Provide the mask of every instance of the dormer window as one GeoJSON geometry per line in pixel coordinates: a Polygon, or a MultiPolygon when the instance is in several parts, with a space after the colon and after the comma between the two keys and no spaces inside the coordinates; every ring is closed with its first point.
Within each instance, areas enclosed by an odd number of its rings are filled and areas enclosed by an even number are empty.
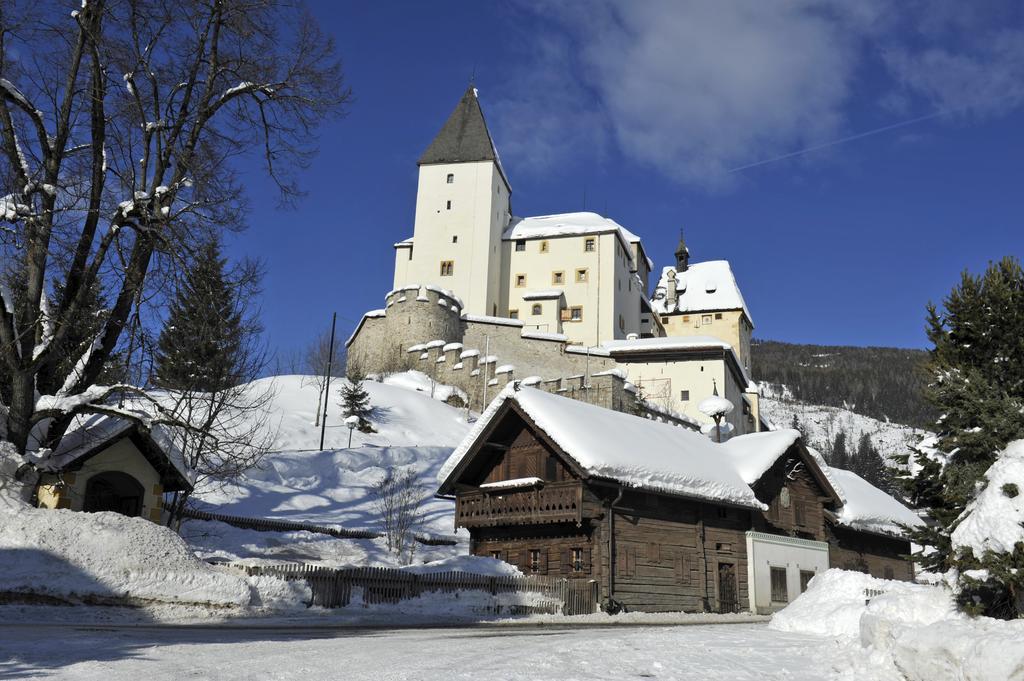
{"type": "Polygon", "coordinates": [[[448,173],[446,179],[446,183],[449,184],[453,184],[454,182],[454,174],[452,173],[448,173]]]}

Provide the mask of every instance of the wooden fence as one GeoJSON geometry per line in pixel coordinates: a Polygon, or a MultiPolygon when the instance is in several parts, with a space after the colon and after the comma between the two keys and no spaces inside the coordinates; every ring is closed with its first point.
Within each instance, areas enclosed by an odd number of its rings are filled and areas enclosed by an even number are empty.
{"type": "Polygon", "coordinates": [[[329,608],[345,607],[353,602],[353,590],[358,589],[362,604],[395,603],[429,593],[451,594],[454,599],[464,592],[481,592],[490,595],[485,611],[497,614],[520,614],[539,613],[573,615],[595,613],[598,608],[598,585],[595,580],[573,579],[537,575],[521,576],[489,576],[456,571],[419,573],[389,568],[354,568],[334,569],[301,564],[281,564],[277,565],[235,565],[251,575],[275,576],[290,580],[305,580],[311,588],[312,599],[308,605],[329,608]]]}
{"type": "MultiPolygon", "coordinates": [[[[372,539],[384,536],[380,533],[367,530],[350,530],[342,528],[316,525],[307,523],[272,519],[237,516],[213,513],[192,509],[186,509],[182,512],[183,517],[199,520],[218,521],[243,529],[249,529],[257,531],[305,531],[343,538],[355,538],[372,539]]],[[[418,542],[425,545],[456,545],[456,540],[449,538],[418,534],[413,537],[418,542]]]]}

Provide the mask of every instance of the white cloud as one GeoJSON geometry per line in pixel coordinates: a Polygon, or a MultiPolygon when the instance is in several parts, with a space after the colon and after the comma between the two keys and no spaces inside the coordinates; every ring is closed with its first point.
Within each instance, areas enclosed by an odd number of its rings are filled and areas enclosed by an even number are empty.
{"type": "Polygon", "coordinates": [[[970,105],[979,113],[1002,113],[1024,102],[1024,33],[991,27],[996,14],[983,14],[958,2],[907,4],[901,13],[875,0],[852,3],[835,0],[730,0],[724,3],[701,0],[595,0],[585,3],[535,5],[532,10],[551,29],[526,38],[524,50],[528,56],[519,74],[493,106],[502,151],[518,168],[548,170],[567,157],[591,159],[614,143],[626,159],[651,167],[683,184],[710,189],[726,188],[735,178],[727,170],[847,136],[854,131],[846,123],[856,87],[857,105],[912,118],[942,108],[970,105]],[[881,55],[882,77],[864,88],[865,63],[872,54],[881,55]]]}

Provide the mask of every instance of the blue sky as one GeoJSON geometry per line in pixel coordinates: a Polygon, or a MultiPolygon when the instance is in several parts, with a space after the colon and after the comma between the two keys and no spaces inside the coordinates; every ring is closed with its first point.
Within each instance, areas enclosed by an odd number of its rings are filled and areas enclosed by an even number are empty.
{"type": "Polygon", "coordinates": [[[992,259],[1024,253],[1024,12],[1018,2],[684,2],[602,3],[587,4],[316,2],[310,8],[337,44],[354,97],[348,115],[320,129],[320,154],[303,178],[308,195],[295,210],[276,210],[272,191],[256,167],[243,168],[252,197],[251,228],[232,243],[233,252],[263,258],[268,268],[260,305],[270,348],[282,354],[301,349],[337,313],[343,339],[366,310],[380,307],[392,281],[393,243],[412,234],[417,160],[454,107],[474,72],[484,111],[513,186],[513,211],[521,216],[590,209],[608,215],[641,236],[658,267],[669,264],[682,226],[694,260],[729,258],[752,312],[758,338],[828,344],[925,347],[924,304],[942,299],[965,268],[977,273],[992,259]],[[861,138],[859,134],[917,120],[861,138]],[[739,171],[735,169],[808,150],[739,171]]]}

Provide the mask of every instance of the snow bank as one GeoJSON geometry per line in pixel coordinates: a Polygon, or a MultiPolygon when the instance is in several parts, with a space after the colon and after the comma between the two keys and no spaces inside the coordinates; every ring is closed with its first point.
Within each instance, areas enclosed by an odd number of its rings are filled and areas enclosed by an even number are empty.
{"type": "Polygon", "coordinates": [[[28,499],[31,492],[29,486],[18,480],[16,476],[17,470],[26,462],[9,442],[0,441],[0,509],[15,509],[28,507],[28,499]]]}
{"type": "Polygon", "coordinates": [[[150,601],[205,604],[224,606],[248,606],[251,599],[250,587],[243,577],[216,569],[199,561],[181,538],[169,529],[140,518],[130,518],[114,513],[84,513],[61,510],[24,508],[17,510],[0,510],[0,591],[39,594],[74,600],[133,598],[150,601]]]}
{"type": "Polygon", "coordinates": [[[523,574],[518,568],[502,560],[485,557],[466,555],[460,555],[423,564],[404,567],[403,571],[419,574],[454,571],[490,576],[522,576],[523,574]]]}
{"type": "Polygon", "coordinates": [[[999,553],[1012,553],[1016,544],[1024,541],[1024,439],[1009,444],[985,474],[987,485],[967,507],[959,524],[953,532],[951,538],[954,547],[960,549],[970,548],[976,557],[981,557],[987,550],[999,553]]]}
{"type": "Polygon", "coordinates": [[[863,659],[897,674],[908,681],[938,681],[942,680],[1001,681],[1024,678],[1024,621],[1009,622],[984,618],[971,619],[957,611],[950,591],[946,588],[879,579],[861,573],[832,569],[813,578],[806,592],[773,617],[768,628],[782,631],[833,637],[864,650],[863,659]]]}

